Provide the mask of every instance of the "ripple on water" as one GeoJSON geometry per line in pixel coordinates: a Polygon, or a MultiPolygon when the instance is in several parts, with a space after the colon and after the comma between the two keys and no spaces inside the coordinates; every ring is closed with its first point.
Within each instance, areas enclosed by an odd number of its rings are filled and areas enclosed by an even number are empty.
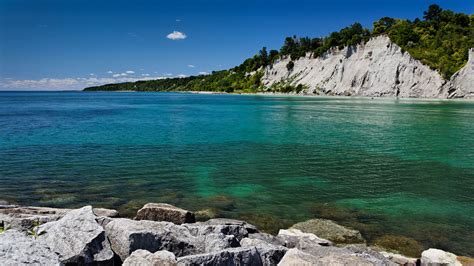
{"type": "Polygon", "coordinates": [[[23,204],[73,207],[88,204],[119,209],[122,214],[132,216],[145,202],[166,202],[196,211],[210,209],[214,215],[247,219],[271,233],[297,222],[316,217],[332,219],[342,224],[356,228],[371,242],[390,244],[403,242],[399,236],[411,238],[424,247],[437,247],[473,257],[474,229],[474,145],[467,145],[474,142],[474,102],[346,98],[235,96],[173,94],[59,93],[0,93],[0,194],[2,199],[23,204]]]}

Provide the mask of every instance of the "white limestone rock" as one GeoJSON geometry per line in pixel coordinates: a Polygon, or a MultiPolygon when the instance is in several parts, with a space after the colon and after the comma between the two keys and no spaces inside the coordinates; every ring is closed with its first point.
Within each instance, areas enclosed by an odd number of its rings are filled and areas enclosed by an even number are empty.
{"type": "Polygon", "coordinates": [[[471,99],[474,98],[474,48],[469,49],[469,59],[466,65],[457,72],[451,77],[450,82],[445,85],[446,89],[449,94],[449,98],[467,98],[471,99]]]}
{"type": "Polygon", "coordinates": [[[424,266],[435,266],[439,265],[454,266],[462,266],[462,264],[457,260],[457,256],[455,254],[451,253],[438,249],[430,248],[430,249],[423,251],[421,255],[421,265],[424,266]]]}
{"type": "MultiPolygon", "coordinates": [[[[291,58],[284,58],[279,60],[272,65],[266,67],[262,79],[263,84],[268,87],[280,82],[288,83],[295,86],[301,84],[310,87],[302,93],[321,95],[336,95],[382,97],[394,97],[445,98],[449,96],[448,89],[444,86],[446,82],[437,71],[431,69],[417,60],[410,56],[408,52],[403,52],[399,46],[390,41],[388,37],[382,35],[371,39],[367,43],[346,47],[341,50],[334,48],[317,58],[312,58],[310,52],[304,57],[294,61],[294,68],[289,72],[286,67],[291,58]]],[[[455,84],[463,84],[472,87],[472,77],[465,78],[465,72],[458,74],[464,78],[457,78],[455,84]]]]}

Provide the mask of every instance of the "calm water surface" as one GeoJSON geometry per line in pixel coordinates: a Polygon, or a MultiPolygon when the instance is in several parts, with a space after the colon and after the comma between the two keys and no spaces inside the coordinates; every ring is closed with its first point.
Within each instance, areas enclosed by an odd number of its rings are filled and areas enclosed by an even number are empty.
{"type": "Polygon", "coordinates": [[[70,207],[88,204],[119,209],[127,216],[146,202],[166,202],[194,210],[209,209],[221,216],[246,219],[271,232],[312,217],[325,217],[359,229],[371,243],[387,235],[403,235],[417,240],[421,245],[442,248],[461,254],[474,256],[474,102],[456,101],[296,97],[181,94],[156,93],[36,93],[0,92],[0,199],[23,204],[70,207]]]}

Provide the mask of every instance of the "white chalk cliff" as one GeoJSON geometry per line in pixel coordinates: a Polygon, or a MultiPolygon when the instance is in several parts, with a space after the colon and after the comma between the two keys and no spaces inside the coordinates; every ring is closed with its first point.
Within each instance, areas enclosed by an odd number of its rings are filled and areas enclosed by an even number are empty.
{"type": "Polygon", "coordinates": [[[281,58],[272,65],[266,67],[262,79],[264,86],[268,88],[280,84],[284,84],[296,86],[300,84],[305,85],[305,90],[300,93],[323,95],[335,95],[385,97],[449,98],[474,98],[474,49],[469,50],[469,62],[448,81],[444,80],[439,73],[410,56],[409,52],[404,52],[386,36],[377,36],[364,44],[346,47],[341,50],[334,48],[318,58],[313,58],[309,53],[304,57],[294,61],[294,67],[290,72],[287,68],[290,58],[281,58]]]}

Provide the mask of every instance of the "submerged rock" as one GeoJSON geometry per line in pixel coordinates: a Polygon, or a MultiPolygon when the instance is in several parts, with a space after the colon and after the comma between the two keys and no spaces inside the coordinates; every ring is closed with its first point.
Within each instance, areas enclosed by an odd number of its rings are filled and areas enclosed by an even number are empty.
{"type": "Polygon", "coordinates": [[[359,231],[345,227],[334,222],[330,220],[322,219],[312,219],[307,221],[294,224],[291,228],[299,230],[306,233],[311,233],[316,235],[322,238],[327,239],[335,243],[340,244],[365,243],[364,239],[361,235],[359,231]]]}
{"type": "Polygon", "coordinates": [[[62,263],[74,263],[78,264],[101,263],[112,261],[114,255],[111,249],[104,230],[96,221],[96,217],[93,212],[91,206],[87,206],[80,209],[69,211],[64,217],[57,221],[47,223],[42,225],[37,228],[36,232],[38,236],[37,239],[48,246],[58,254],[62,263]]]}
{"type": "Polygon", "coordinates": [[[243,213],[239,215],[239,218],[257,226],[258,226],[259,230],[268,233],[277,235],[280,229],[287,228],[293,224],[287,220],[277,216],[268,213],[254,212],[248,213],[243,213]]]}
{"type": "Polygon", "coordinates": [[[249,248],[252,247],[256,247],[261,259],[263,265],[269,266],[278,264],[285,254],[288,249],[282,246],[276,245],[271,244],[263,240],[255,239],[245,238],[240,241],[241,246],[249,248]]]}
{"type": "Polygon", "coordinates": [[[219,251],[210,253],[186,256],[178,258],[178,265],[187,265],[185,266],[194,265],[201,265],[205,266],[218,265],[246,265],[253,266],[262,265],[259,254],[256,248],[246,248],[241,247],[237,248],[232,248],[226,249],[219,251]]]}
{"type": "Polygon", "coordinates": [[[463,266],[474,266],[474,258],[462,256],[458,256],[457,259],[463,266]]]}
{"type": "Polygon", "coordinates": [[[137,213],[135,219],[138,220],[164,221],[171,222],[177,224],[192,223],[196,222],[194,213],[174,206],[169,204],[161,203],[146,203],[137,213]]]}
{"type": "Polygon", "coordinates": [[[201,199],[206,203],[206,205],[219,210],[230,211],[235,209],[236,208],[236,204],[235,200],[231,197],[227,195],[217,195],[201,199]]]}
{"type": "Polygon", "coordinates": [[[135,251],[124,261],[123,266],[173,266],[177,265],[176,258],[174,254],[170,252],[165,250],[159,251],[152,253],[146,250],[139,250],[135,251]]]}
{"type": "Polygon", "coordinates": [[[457,256],[455,254],[451,253],[438,249],[430,248],[430,249],[423,251],[421,255],[421,265],[425,266],[438,265],[460,266],[462,266],[462,264],[457,260],[457,256]]]}
{"type": "Polygon", "coordinates": [[[196,220],[201,221],[205,221],[211,219],[217,218],[219,216],[219,212],[217,209],[213,208],[208,208],[206,209],[200,210],[196,212],[195,211],[196,220]]]}
{"type": "Polygon", "coordinates": [[[393,235],[384,235],[374,240],[374,245],[393,252],[393,251],[409,256],[415,257],[419,257],[423,249],[422,245],[414,239],[405,236],[393,235]]]}
{"type": "Polygon", "coordinates": [[[32,237],[27,235],[23,232],[11,229],[0,234],[0,264],[3,265],[62,265],[57,254],[51,250],[48,246],[41,242],[37,241],[32,237]]]}

